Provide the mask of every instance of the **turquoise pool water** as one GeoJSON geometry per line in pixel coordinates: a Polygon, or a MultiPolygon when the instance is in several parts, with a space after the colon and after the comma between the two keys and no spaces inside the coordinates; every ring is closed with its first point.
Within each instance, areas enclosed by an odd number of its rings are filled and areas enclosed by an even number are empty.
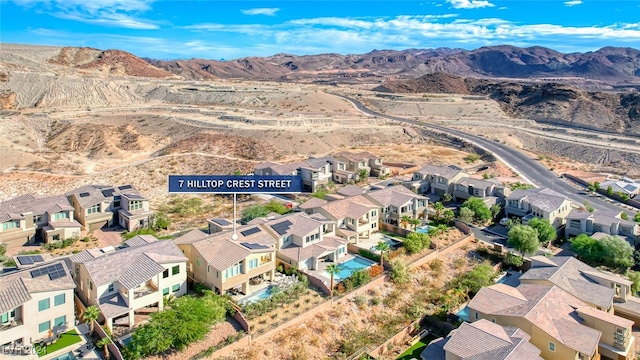
{"type": "MultiPolygon", "coordinates": [[[[359,270],[368,268],[377,263],[373,261],[362,257],[357,256],[345,262],[338,265],[339,272],[334,275],[334,280],[337,281],[344,279],[350,276],[354,272],[359,270]]],[[[332,277],[325,271],[321,274],[328,278],[332,277]]]]}
{"type": "Polygon", "coordinates": [[[465,321],[469,321],[469,308],[466,306],[455,314],[461,319],[465,321]]]}
{"type": "MultiPolygon", "coordinates": [[[[396,249],[401,243],[401,242],[386,236],[383,236],[383,241],[389,245],[390,249],[396,249]]],[[[379,253],[379,251],[377,249],[377,245],[374,245],[369,249],[375,253],[379,253]]]]}
{"type": "Polygon", "coordinates": [[[425,225],[425,226],[420,227],[416,229],[416,232],[420,233],[427,234],[429,229],[429,226],[425,225]]]}
{"type": "Polygon", "coordinates": [[[246,297],[240,300],[239,302],[243,304],[248,304],[252,303],[269,298],[273,295],[273,291],[275,287],[276,286],[269,286],[267,287],[262,289],[257,292],[246,297]]]}
{"type": "Polygon", "coordinates": [[[73,353],[74,352],[70,352],[63,354],[49,360],[76,360],[76,358],[73,353]]]}

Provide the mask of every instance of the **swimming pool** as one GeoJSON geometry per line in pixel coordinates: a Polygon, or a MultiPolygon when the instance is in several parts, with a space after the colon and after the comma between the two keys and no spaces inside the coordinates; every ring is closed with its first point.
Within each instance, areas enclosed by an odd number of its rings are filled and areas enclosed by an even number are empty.
{"type": "Polygon", "coordinates": [[[271,285],[267,287],[262,289],[257,292],[246,297],[240,300],[239,303],[244,304],[248,304],[256,302],[262,300],[266,299],[272,296],[275,286],[271,285]]]}
{"type": "Polygon", "coordinates": [[[74,360],[78,359],[74,356],[73,352],[70,352],[63,354],[49,360],[74,360]]]}
{"type": "Polygon", "coordinates": [[[419,233],[427,234],[429,229],[429,226],[427,225],[420,227],[416,229],[416,232],[419,233]]]}
{"type": "MultiPolygon", "coordinates": [[[[377,263],[373,261],[359,256],[355,256],[355,257],[345,262],[338,265],[338,273],[334,274],[334,280],[338,281],[346,278],[350,276],[355,272],[359,270],[368,268],[377,263]]],[[[328,278],[331,278],[331,275],[324,271],[323,270],[322,275],[328,278]]]]}
{"type": "MultiPolygon", "coordinates": [[[[399,241],[394,239],[387,236],[383,236],[383,241],[388,244],[390,249],[395,249],[402,243],[399,241]]],[[[379,250],[377,249],[377,245],[375,245],[371,247],[370,250],[375,253],[379,253],[379,250]]]]}
{"type": "Polygon", "coordinates": [[[456,317],[457,316],[461,319],[468,322],[470,318],[469,317],[469,309],[466,305],[465,307],[456,313],[456,317]]]}

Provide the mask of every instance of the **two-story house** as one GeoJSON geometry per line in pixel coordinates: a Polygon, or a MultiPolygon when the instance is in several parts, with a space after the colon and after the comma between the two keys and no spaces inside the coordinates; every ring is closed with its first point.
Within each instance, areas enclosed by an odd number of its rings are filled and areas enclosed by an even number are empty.
{"type": "Polygon", "coordinates": [[[381,190],[377,190],[368,192],[363,196],[371,200],[379,206],[381,210],[380,218],[382,222],[394,225],[399,226],[402,217],[406,215],[415,219],[422,219],[426,220],[427,214],[428,198],[414,193],[402,185],[390,187],[381,190]]]}
{"type": "Polygon", "coordinates": [[[45,262],[42,256],[38,255],[30,256],[17,256],[19,266],[18,270],[4,273],[0,272],[0,349],[11,344],[31,345],[39,340],[73,327],[75,322],[74,289],[75,285],[64,262],[60,260],[45,262]]]}
{"type": "Polygon", "coordinates": [[[38,241],[51,242],[80,236],[81,225],[74,219],[74,210],[65,196],[41,196],[26,194],[0,203],[0,243],[4,243],[9,249],[27,244],[32,245],[38,241]]]}
{"type": "Polygon", "coordinates": [[[110,248],[85,250],[70,257],[72,273],[77,286],[78,297],[87,306],[95,305],[100,309],[104,323],[112,330],[116,327],[134,327],[136,312],[160,311],[163,307],[163,297],[171,295],[177,297],[187,293],[187,259],[180,249],[171,241],[158,241],[154,236],[146,235],[135,237],[125,242],[124,246],[117,249],[110,248]]]}
{"type": "Polygon", "coordinates": [[[517,189],[506,198],[506,205],[504,209],[506,216],[516,216],[522,218],[522,223],[526,225],[531,218],[536,217],[548,220],[556,229],[563,225],[566,217],[572,210],[572,206],[571,202],[566,196],[547,188],[535,188],[533,189],[517,189]]]}
{"type": "Polygon", "coordinates": [[[366,170],[369,175],[376,177],[389,175],[391,171],[389,167],[383,165],[382,158],[369,152],[361,152],[355,153],[344,151],[333,154],[333,163],[334,181],[341,183],[346,183],[345,179],[349,180],[347,175],[348,173],[355,174],[355,179],[359,181],[358,177],[361,170],[366,170]],[[343,171],[344,175],[340,175],[343,171]]]}
{"type": "Polygon", "coordinates": [[[330,157],[325,157],[321,158],[310,158],[307,160],[284,164],[280,164],[272,162],[267,162],[259,164],[254,167],[254,175],[300,175],[303,186],[303,190],[313,192],[317,191],[320,186],[328,185],[332,178],[332,168],[331,163],[333,159],[330,157]]]}
{"type": "Polygon", "coordinates": [[[541,357],[547,360],[580,359],[599,359],[603,357],[614,359],[633,359],[635,355],[635,339],[631,335],[633,322],[607,312],[596,309],[556,285],[524,284],[514,287],[503,284],[498,284],[482,288],[468,304],[470,319],[472,323],[483,318],[504,326],[518,327],[531,336],[531,343],[541,350],[541,357]]]}
{"type": "Polygon", "coordinates": [[[311,200],[301,205],[301,206],[307,214],[320,214],[324,217],[332,221],[337,225],[336,234],[339,236],[356,243],[362,238],[369,238],[375,232],[379,231],[380,210],[380,206],[363,195],[359,195],[344,199],[327,202],[321,205],[322,202],[317,201],[311,200]],[[309,205],[311,201],[320,206],[314,207],[309,205]]]}
{"type": "Polygon", "coordinates": [[[501,326],[485,319],[481,319],[472,323],[464,323],[457,329],[451,331],[446,338],[438,338],[430,342],[421,355],[421,360],[447,360],[476,359],[509,360],[519,359],[524,360],[543,360],[540,356],[541,351],[530,343],[531,336],[519,328],[510,326],[501,326]]]}
{"type": "Polygon", "coordinates": [[[454,184],[453,196],[454,200],[458,201],[462,200],[463,201],[472,197],[481,198],[494,197],[503,199],[510,195],[511,191],[509,187],[494,181],[476,179],[468,177],[463,177],[454,184]]]}
{"type": "Polygon", "coordinates": [[[413,174],[412,181],[417,183],[416,189],[419,194],[423,194],[428,193],[440,195],[446,194],[452,194],[454,190],[454,184],[461,179],[470,176],[460,168],[453,166],[446,167],[430,165],[425,165],[413,174]]]}
{"type": "Polygon", "coordinates": [[[632,221],[621,219],[622,211],[599,211],[589,212],[577,209],[573,209],[566,217],[565,237],[567,238],[584,233],[590,235],[598,232],[610,235],[617,235],[626,236],[633,241],[633,246],[640,235],[640,225],[632,221]]]}
{"type": "Polygon", "coordinates": [[[318,263],[325,261],[334,263],[347,254],[347,240],[335,236],[335,223],[318,214],[310,216],[302,213],[297,213],[270,221],[264,224],[265,228],[277,238],[277,257],[280,261],[302,270],[318,270],[318,263]]]}
{"type": "Polygon", "coordinates": [[[96,185],[86,185],[71,191],[66,194],[75,211],[76,220],[88,231],[119,225],[128,231],[132,231],[149,226],[153,213],[149,208],[149,200],[143,196],[131,185],[112,186],[96,185]]]}
{"type": "Polygon", "coordinates": [[[264,280],[273,280],[275,272],[276,256],[276,237],[259,224],[239,227],[236,234],[237,238],[233,239],[233,233],[229,231],[216,233],[208,235],[198,230],[194,230],[176,239],[175,243],[189,259],[188,266],[189,275],[196,281],[210,288],[219,294],[225,294],[228,290],[235,289],[247,295],[252,292],[252,286],[264,280]]]}

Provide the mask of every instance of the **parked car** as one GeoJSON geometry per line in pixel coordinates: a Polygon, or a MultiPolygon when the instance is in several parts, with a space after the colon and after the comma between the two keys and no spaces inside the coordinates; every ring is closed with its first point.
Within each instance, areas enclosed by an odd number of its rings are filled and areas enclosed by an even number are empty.
{"type": "Polygon", "coordinates": [[[502,218],[499,222],[500,225],[504,226],[508,225],[509,219],[510,218],[504,217],[506,218],[502,218]]]}

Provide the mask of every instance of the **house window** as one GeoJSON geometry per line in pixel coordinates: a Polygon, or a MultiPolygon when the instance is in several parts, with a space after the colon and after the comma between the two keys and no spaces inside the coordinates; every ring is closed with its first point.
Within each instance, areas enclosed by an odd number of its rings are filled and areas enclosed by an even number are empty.
{"type": "Polygon", "coordinates": [[[549,351],[554,352],[555,352],[555,343],[551,342],[550,343],[549,341],[548,346],[549,351]]]}
{"type": "Polygon", "coordinates": [[[378,211],[374,210],[371,212],[371,216],[373,217],[377,216],[377,212],[378,211]]]}
{"type": "Polygon", "coordinates": [[[63,326],[67,323],[66,319],[66,315],[64,316],[59,317],[54,320],[54,327],[58,327],[63,326]]]}
{"type": "Polygon", "coordinates": [[[38,309],[39,311],[43,311],[49,309],[50,307],[50,300],[48,297],[47,299],[43,299],[38,302],[38,309]]]}
{"type": "Polygon", "coordinates": [[[112,282],[110,285],[109,283],[108,290],[106,291],[110,292],[113,292],[114,290],[114,285],[112,282]]]}
{"type": "Polygon", "coordinates": [[[10,221],[2,224],[2,230],[8,230],[16,228],[20,228],[20,221],[10,221]]]}
{"type": "Polygon", "coordinates": [[[87,213],[88,215],[101,212],[100,211],[100,204],[96,204],[87,209],[87,213]]]}
{"type": "Polygon", "coordinates": [[[121,197],[118,195],[119,196],[114,196],[114,198],[113,207],[116,208],[120,207],[121,201],[120,202],[121,197]]]}
{"type": "Polygon", "coordinates": [[[626,331],[628,330],[621,328],[616,328],[616,331],[614,335],[615,343],[616,345],[624,347],[625,345],[626,335],[626,331]]]}
{"type": "Polygon", "coordinates": [[[240,262],[225,270],[225,274],[224,278],[227,279],[232,277],[238,275],[243,272],[243,266],[242,262],[240,262]]]}
{"type": "Polygon", "coordinates": [[[169,287],[165,288],[164,288],[162,292],[164,296],[165,295],[168,295],[169,293],[169,287]]]}
{"type": "Polygon", "coordinates": [[[36,223],[40,223],[42,220],[42,215],[34,215],[33,218],[33,222],[36,223]]]}
{"type": "Polygon", "coordinates": [[[129,204],[129,209],[130,211],[135,210],[139,210],[143,208],[142,205],[142,201],[130,201],[129,204]]]}
{"type": "Polygon", "coordinates": [[[516,207],[516,209],[519,205],[517,200],[508,200],[508,206],[512,207],[516,207]]]}
{"type": "Polygon", "coordinates": [[[305,240],[307,243],[313,241],[317,239],[319,239],[320,236],[319,233],[315,233],[317,234],[313,234],[309,236],[307,236],[305,240]]]}
{"type": "Polygon", "coordinates": [[[60,235],[58,234],[54,234],[56,235],[52,235],[52,239],[50,240],[55,241],[59,241],[60,239],[60,235]]]}
{"type": "Polygon", "coordinates": [[[496,322],[495,318],[491,318],[491,322],[496,323],[496,322]]]}
{"type": "Polygon", "coordinates": [[[197,258],[196,260],[196,264],[199,268],[201,266],[201,262],[199,258],[197,258]]]}
{"type": "Polygon", "coordinates": [[[55,220],[65,219],[68,219],[69,217],[69,216],[68,212],[57,212],[59,213],[55,213],[53,217],[55,222],[55,220]]]}
{"type": "Polygon", "coordinates": [[[93,290],[93,285],[91,281],[89,281],[89,284],[90,290],[93,290]]]}
{"type": "Polygon", "coordinates": [[[172,267],[172,275],[176,275],[179,274],[180,270],[179,272],[179,265],[177,265],[172,267]]]}
{"type": "Polygon", "coordinates": [[[253,269],[258,267],[258,259],[253,259],[248,262],[248,267],[249,269],[253,269]]]}
{"type": "Polygon", "coordinates": [[[219,278],[219,271],[216,271],[216,278],[219,278]]]}
{"type": "Polygon", "coordinates": [[[447,179],[446,179],[442,177],[438,177],[437,183],[438,182],[440,184],[447,184],[447,179]]]}
{"type": "Polygon", "coordinates": [[[345,164],[341,163],[338,164],[338,169],[341,170],[345,170],[345,164]]]}
{"type": "Polygon", "coordinates": [[[14,309],[9,312],[5,313],[0,316],[0,324],[4,324],[7,323],[15,318],[15,309],[14,309]]]}
{"type": "Polygon", "coordinates": [[[479,315],[478,312],[475,312],[474,318],[477,320],[479,319],[479,315]]]}
{"type": "Polygon", "coordinates": [[[376,223],[372,223],[371,226],[372,229],[375,229],[376,227],[376,223]]]}
{"type": "Polygon", "coordinates": [[[169,277],[169,269],[165,269],[163,272],[163,278],[165,278],[169,277]]]}
{"type": "Polygon", "coordinates": [[[179,291],[180,289],[180,284],[176,284],[172,286],[172,292],[174,293],[179,291]]]}
{"type": "Polygon", "coordinates": [[[54,306],[58,306],[64,304],[65,304],[66,300],[64,292],[63,294],[56,295],[54,298],[54,306]]]}
{"type": "Polygon", "coordinates": [[[50,321],[45,321],[47,322],[40,323],[38,327],[39,334],[40,333],[47,332],[50,328],[50,321]]]}

